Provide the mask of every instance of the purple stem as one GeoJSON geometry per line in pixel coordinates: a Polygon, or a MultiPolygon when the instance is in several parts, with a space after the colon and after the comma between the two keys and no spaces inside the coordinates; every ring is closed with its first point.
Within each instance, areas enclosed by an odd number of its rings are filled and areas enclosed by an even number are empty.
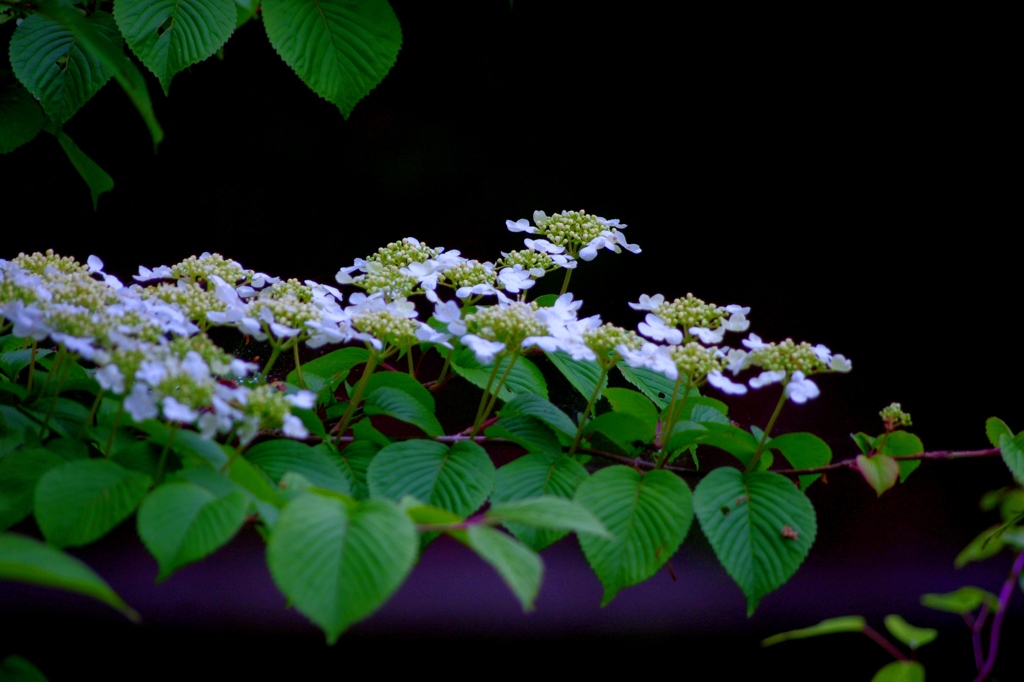
{"type": "Polygon", "coordinates": [[[999,594],[999,606],[994,616],[990,636],[990,644],[988,657],[974,682],[981,682],[990,674],[996,659],[1002,622],[1011,596],[1020,574],[1024,568],[1024,551],[1017,555],[1010,572],[999,594]]]}
{"type": "Polygon", "coordinates": [[[904,654],[883,636],[869,626],[864,625],[862,632],[878,644],[897,660],[909,660],[907,656],[904,654]]]}

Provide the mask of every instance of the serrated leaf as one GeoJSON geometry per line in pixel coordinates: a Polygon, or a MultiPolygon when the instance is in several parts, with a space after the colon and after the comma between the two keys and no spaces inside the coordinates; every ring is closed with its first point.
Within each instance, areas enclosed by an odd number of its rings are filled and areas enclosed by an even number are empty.
{"type": "Polygon", "coordinates": [[[665,408],[669,403],[676,388],[676,381],[670,379],[658,372],[642,367],[634,368],[619,362],[618,367],[626,379],[635,386],[656,404],[659,409],[665,408]]]}
{"type": "Polygon", "coordinates": [[[367,395],[364,404],[364,413],[370,416],[379,415],[386,415],[419,428],[427,435],[431,437],[438,437],[444,434],[444,430],[431,409],[411,395],[397,388],[386,386],[375,389],[367,395]]]}
{"type": "Polygon", "coordinates": [[[569,354],[563,351],[545,352],[548,358],[559,371],[584,398],[589,401],[597,388],[599,379],[601,383],[601,390],[607,386],[607,374],[603,373],[599,365],[595,362],[591,362],[574,360],[569,354]]]}
{"type": "Polygon", "coordinates": [[[404,581],[415,563],[419,543],[414,523],[394,502],[378,499],[355,503],[314,493],[308,493],[291,501],[282,511],[271,533],[267,549],[267,563],[275,583],[296,608],[324,630],[329,643],[334,643],[345,629],[375,612],[404,581]]]}
{"type": "Polygon", "coordinates": [[[40,448],[22,448],[9,453],[0,458],[0,529],[5,529],[22,520],[32,512],[35,487],[41,477],[52,468],[62,465],[67,460],[48,449],[40,448]]]}
{"type": "Polygon", "coordinates": [[[493,489],[495,470],[490,458],[483,448],[471,441],[461,441],[449,446],[435,441],[411,440],[392,444],[380,450],[369,465],[367,479],[371,497],[398,500],[408,494],[426,503],[445,509],[465,518],[482,506],[493,489]]]}
{"type": "Polygon", "coordinates": [[[369,491],[366,479],[368,467],[373,458],[381,448],[381,444],[363,440],[356,440],[337,453],[342,463],[343,472],[349,482],[353,497],[359,501],[369,496],[369,491]]]}
{"type": "Polygon", "coordinates": [[[590,420],[584,428],[583,434],[589,438],[598,433],[612,443],[623,454],[630,454],[648,444],[654,440],[656,425],[631,414],[619,412],[606,412],[590,420]]]}
{"type": "Polygon", "coordinates": [[[487,518],[496,520],[502,523],[511,522],[551,530],[593,534],[609,540],[614,538],[599,520],[583,506],[569,499],[552,495],[541,496],[500,503],[493,503],[485,514],[487,518]]]}
{"type": "Polygon", "coordinates": [[[313,447],[300,442],[287,439],[278,439],[265,441],[254,445],[245,452],[245,458],[266,472],[275,483],[279,483],[286,472],[294,472],[300,474],[309,480],[312,485],[348,495],[352,492],[350,481],[343,471],[343,463],[336,455],[332,458],[329,448],[313,447]]]}
{"type": "Polygon", "coordinates": [[[501,576],[520,602],[524,611],[532,611],[541,583],[543,571],[543,565],[540,558],[535,552],[499,530],[482,525],[471,525],[465,532],[467,543],[477,554],[491,565],[501,576]]]}
{"type": "MultiPolygon", "coordinates": [[[[545,455],[529,454],[512,461],[497,470],[491,500],[492,506],[540,496],[555,496],[569,500],[573,498],[579,486],[589,475],[584,467],[574,459],[565,455],[552,459],[545,455]]],[[[533,549],[539,551],[565,536],[569,530],[552,530],[525,525],[510,520],[503,524],[519,540],[533,549]]]]}
{"type": "Polygon", "coordinates": [[[1005,434],[1001,434],[999,438],[999,447],[1002,459],[1018,483],[1024,483],[1024,431],[1015,437],[1005,434]]]}
{"type": "Polygon", "coordinates": [[[884,622],[885,626],[893,636],[912,650],[914,650],[935,640],[938,635],[938,630],[931,628],[923,628],[910,625],[900,616],[896,614],[890,614],[885,617],[884,622]]]}
{"type": "MultiPolygon", "coordinates": [[[[895,431],[884,437],[884,442],[879,450],[880,454],[892,456],[913,455],[923,453],[924,449],[923,443],[916,435],[903,431],[895,431]]],[[[900,473],[900,482],[904,482],[909,475],[920,466],[922,460],[897,460],[900,473]]]]}
{"type": "Polygon", "coordinates": [[[826,619],[815,625],[778,634],[762,640],[761,645],[765,647],[774,645],[781,642],[796,639],[800,639],[838,633],[853,632],[863,632],[865,625],[865,619],[860,616],[845,616],[826,619]]]}
{"type": "Polygon", "coordinates": [[[643,474],[630,467],[616,465],[597,471],[579,486],[575,499],[597,517],[614,536],[612,540],[586,534],[579,536],[580,544],[589,563],[604,586],[603,606],[609,603],[622,588],[640,583],[654,575],[674,554],[685,538],[693,518],[692,496],[689,487],[678,477],[664,470],[656,470],[643,474]]]}
{"type": "Polygon", "coordinates": [[[157,561],[160,568],[157,582],[164,580],[180,567],[202,559],[231,540],[244,523],[248,506],[248,497],[239,489],[220,498],[204,488],[189,482],[171,482],[154,489],[141,503],[137,519],[138,533],[144,544],[157,561]]]}
{"type": "Polygon", "coordinates": [[[965,548],[958,553],[954,560],[954,566],[958,569],[969,563],[984,560],[998,553],[1005,545],[1001,534],[1002,526],[997,525],[984,530],[972,539],[965,548]]]}
{"type": "Polygon", "coordinates": [[[881,668],[873,677],[871,682],[925,682],[925,669],[923,665],[916,661],[894,661],[881,668]]]}
{"type": "Polygon", "coordinates": [[[418,381],[409,375],[402,372],[376,372],[368,380],[365,392],[369,394],[380,388],[386,387],[397,389],[415,399],[425,408],[433,414],[436,410],[435,401],[431,392],[418,381]]]}
{"type": "Polygon", "coordinates": [[[545,456],[549,459],[553,459],[562,454],[562,447],[558,438],[550,427],[534,417],[526,415],[519,415],[508,417],[503,417],[486,429],[484,434],[489,438],[496,439],[500,438],[512,441],[530,452],[545,456]]]}
{"type": "Polygon", "coordinates": [[[985,427],[986,435],[993,447],[999,447],[999,443],[1001,436],[1006,435],[1012,437],[1013,433],[1007,424],[1001,419],[995,417],[991,417],[986,420],[985,427]]]}
{"type": "Polygon", "coordinates": [[[108,173],[80,149],[72,139],[61,130],[56,135],[59,144],[78,173],[88,186],[94,211],[98,206],[98,199],[100,195],[113,189],[114,181],[108,173]]]}
{"type": "Polygon", "coordinates": [[[139,620],[138,614],[117,595],[103,579],[78,559],[56,548],[31,538],[11,533],[1,533],[0,538],[0,580],[11,580],[66,590],[96,599],[111,606],[132,620],[139,620]]]}
{"type": "Polygon", "coordinates": [[[357,103],[382,81],[395,62],[402,40],[401,27],[387,0],[263,0],[262,17],[271,44],[281,57],[314,92],[337,106],[343,117],[347,118],[357,103]]]}
{"type": "Polygon", "coordinates": [[[921,596],[920,601],[923,606],[936,610],[963,615],[973,613],[985,603],[989,605],[990,610],[998,610],[998,599],[995,594],[973,586],[963,586],[950,593],[926,593],[921,596]]]}
{"type": "Polygon", "coordinates": [[[525,393],[517,396],[504,405],[499,412],[499,417],[508,417],[520,415],[527,415],[535,418],[552,428],[562,444],[567,446],[571,444],[575,436],[576,426],[570,418],[556,406],[544,397],[529,393],[525,393]]]}
{"type": "Polygon", "coordinates": [[[43,128],[45,117],[39,104],[31,94],[8,71],[0,71],[0,154],[6,154],[32,140],[43,128]]]}
{"type": "MultiPolygon", "coordinates": [[[[310,374],[322,377],[329,380],[336,386],[344,379],[352,368],[367,362],[370,353],[364,348],[352,347],[346,347],[331,352],[313,360],[302,364],[303,375],[310,374]]],[[[285,379],[290,383],[297,384],[299,379],[296,370],[291,370],[285,379]]]]}
{"type": "MultiPolygon", "coordinates": [[[[787,434],[772,439],[766,444],[767,448],[779,450],[793,468],[803,469],[823,466],[829,463],[832,457],[831,449],[825,441],[813,434],[800,432],[787,434]]],[[[799,475],[801,489],[806,490],[809,485],[819,478],[820,474],[799,475]]]]}
{"type": "Polygon", "coordinates": [[[748,598],[748,615],[752,614],[763,597],[786,582],[795,572],[807,555],[817,533],[816,515],[810,500],[788,479],[773,472],[742,472],[736,469],[723,467],[713,471],[697,485],[694,496],[695,513],[720,562],[748,598]]]}
{"type": "MultiPolygon", "coordinates": [[[[510,401],[517,396],[530,395],[547,399],[548,393],[546,382],[540,370],[528,358],[518,357],[508,374],[505,382],[498,391],[498,398],[503,401],[510,401]]],[[[486,387],[492,373],[493,365],[483,365],[476,358],[471,349],[463,348],[452,356],[452,370],[481,389],[486,387]]],[[[498,378],[503,376],[508,367],[510,356],[506,355],[499,360],[498,378]]]]}
{"type": "Polygon", "coordinates": [[[858,455],[856,459],[858,469],[867,483],[874,489],[879,496],[894,486],[899,478],[900,470],[897,462],[888,456],[876,454],[870,457],[863,455],[858,455]]]}
{"type": "MultiPolygon", "coordinates": [[[[16,28],[10,42],[11,66],[18,79],[38,101],[57,130],[78,111],[112,76],[113,72],[88,45],[79,40],[74,31],[57,20],[43,13],[32,13],[16,28]]],[[[121,49],[121,39],[112,16],[105,12],[95,12],[91,17],[80,19],[92,28],[99,39],[106,41],[112,48],[121,49]]]]}
{"type": "Polygon", "coordinates": [[[46,541],[59,547],[81,546],[99,539],[134,512],[149,488],[152,479],[148,475],[127,470],[109,460],[75,460],[50,469],[37,483],[34,501],[35,516],[46,541]]]}
{"type": "Polygon", "coordinates": [[[128,45],[135,54],[158,79],[166,96],[174,75],[214,54],[228,39],[236,26],[237,14],[234,0],[119,0],[114,4],[115,19],[128,45]]]}

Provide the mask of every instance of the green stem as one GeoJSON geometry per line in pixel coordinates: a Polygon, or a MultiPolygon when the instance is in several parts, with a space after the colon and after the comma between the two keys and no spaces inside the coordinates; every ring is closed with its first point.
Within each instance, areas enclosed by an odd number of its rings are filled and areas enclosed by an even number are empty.
{"type": "Polygon", "coordinates": [[[299,355],[299,344],[293,344],[295,369],[298,381],[298,385],[303,389],[307,388],[304,379],[301,367],[299,355]]]}
{"type": "MultiPolygon", "coordinates": [[[[268,373],[275,363],[284,348],[273,341],[271,341],[272,349],[271,355],[259,377],[260,382],[265,382],[267,378],[268,373]]],[[[268,336],[268,338],[273,338],[272,336],[268,336]]]]}
{"type": "Polygon", "coordinates": [[[340,440],[347,430],[349,423],[356,408],[362,399],[362,395],[369,380],[380,358],[376,352],[371,348],[369,354],[363,373],[351,397],[349,405],[342,417],[338,426],[338,439],[335,445],[340,444],[340,440]]]}
{"type": "Polygon", "coordinates": [[[180,427],[177,423],[166,422],[171,431],[169,436],[162,449],[159,459],[154,479],[156,485],[160,485],[163,480],[165,471],[167,456],[171,445],[177,432],[180,427]]]}
{"type": "Polygon", "coordinates": [[[573,269],[566,269],[565,275],[563,281],[559,295],[565,294],[567,292],[569,283],[573,269]]]}
{"type": "Polygon", "coordinates": [[[42,396],[55,370],[59,370],[59,376],[56,389],[51,400],[44,420],[41,426],[39,437],[43,438],[47,427],[55,409],[58,400],[60,395],[60,391],[67,377],[69,363],[67,359],[68,352],[61,346],[59,348],[57,358],[54,363],[41,391],[42,396]]]}
{"type": "Polygon", "coordinates": [[[503,354],[495,358],[495,362],[486,387],[482,396],[474,422],[474,426],[470,436],[475,437],[481,426],[493,408],[495,402],[501,387],[507,378],[515,362],[518,357],[518,353],[513,353],[510,358],[508,366],[495,386],[494,380],[500,367],[501,362],[507,354],[503,354]]]}
{"type": "Polygon", "coordinates": [[[744,471],[748,472],[753,472],[763,452],[764,447],[779,415],[788,398],[784,385],[782,394],[776,407],[763,433],[754,455],[744,471]]]}
{"type": "Polygon", "coordinates": [[[103,453],[105,457],[109,458],[111,453],[113,442],[120,419],[124,411],[123,400],[122,401],[112,423],[105,449],[103,453]]]}
{"type": "Polygon", "coordinates": [[[581,416],[579,425],[572,444],[568,453],[570,455],[574,454],[578,447],[582,437],[582,433],[589,417],[590,413],[599,397],[602,389],[602,386],[610,368],[602,365],[602,370],[593,393],[590,397],[583,413],[581,416]]]}
{"type": "Polygon", "coordinates": [[[31,395],[33,386],[34,374],[34,370],[38,346],[37,342],[33,339],[31,348],[32,348],[29,365],[29,370],[26,387],[27,394],[31,395]]]}
{"type": "Polygon", "coordinates": [[[435,390],[442,385],[451,364],[451,359],[454,353],[454,347],[448,351],[448,352],[445,358],[443,366],[436,380],[431,385],[432,390],[435,390]]]}
{"type": "Polygon", "coordinates": [[[411,377],[415,378],[416,374],[410,347],[406,352],[408,364],[408,372],[411,377]]]}
{"type": "Polygon", "coordinates": [[[668,460],[670,453],[665,446],[670,438],[676,422],[681,414],[693,386],[693,384],[688,380],[681,400],[677,400],[679,385],[684,375],[681,372],[673,392],[673,399],[668,409],[668,418],[665,422],[661,437],[662,455],[656,467],[658,469],[663,468],[668,460]],[[679,414],[676,414],[677,406],[679,414]]]}

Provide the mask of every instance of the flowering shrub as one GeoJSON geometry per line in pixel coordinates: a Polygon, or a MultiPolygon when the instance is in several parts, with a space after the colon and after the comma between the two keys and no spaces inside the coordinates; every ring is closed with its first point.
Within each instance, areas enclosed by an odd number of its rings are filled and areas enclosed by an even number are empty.
{"type": "MultiPolygon", "coordinates": [[[[0,521],[5,529],[33,515],[45,543],[11,531],[0,534],[0,578],[34,581],[91,595],[133,617],[135,613],[100,577],[61,549],[93,543],[134,514],[139,536],[159,565],[161,579],[225,546],[246,523],[258,526],[267,540],[267,564],[277,586],[333,642],[351,625],[371,615],[407,578],[423,548],[440,534],[452,535],[494,567],[526,610],[533,608],[544,568],[537,552],[573,532],[604,590],[602,604],[653,575],[683,546],[695,518],[725,570],[746,595],[748,614],[796,572],[816,540],[817,514],[805,492],[824,472],[843,467],[858,470],[879,495],[910,475],[923,459],[1000,455],[1018,480],[1024,478],[1024,438],[995,418],[986,425],[992,449],[965,453],[925,451],[898,403],[881,410],[882,434],[854,434],[859,456],[835,462],[828,443],[811,433],[776,433],[779,414],[820,396],[814,376],[851,371],[852,361],[819,343],[763,340],[750,331],[750,308],[653,293],[629,305],[646,315],[635,331],[581,313],[584,303],[567,290],[574,269],[607,251],[639,253],[620,223],[580,211],[538,212],[529,220],[506,221],[510,232],[527,234],[523,248],[486,263],[408,237],[338,270],[336,286],[271,276],[210,252],[170,266],[142,267],[127,287],[92,256],[85,264],[47,251],[0,261],[0,521]],[[724,398],[752,390],[770,393],[777,405],[764,427],[733,424],[724,398]],[[586,400],[581,413],[568,413],[548,399],[550,381],[565,381],[586,400]],[[496,443],[516,445],[518,455],[497,469],[487,448],[496,443]],[[561,292],[529,298],[540,280],[560,271],[561,292]],[[437,404],[453,392],[474,397],[475,411],[437,404]]],[[[971,615],[980,678],[992,671],[1002,617],[1022,567],[1019,488],[996,493],[989,503],[1004,510],[1006,524],[984,535],[957,560],[983,559],[1004,546],[1018,553],[1012,574],[999,596],[977,588],[927,598],[933,607],[971,615]]],[[[897,660],[877,679],[911,679],[924,669],[858,618],[845,616],[765,642],[839,631],[863,631],[887,647],[897,660]]],[[[895,617],[885,623],[893,637],[914,650],[935,635],[895,617]]]]}

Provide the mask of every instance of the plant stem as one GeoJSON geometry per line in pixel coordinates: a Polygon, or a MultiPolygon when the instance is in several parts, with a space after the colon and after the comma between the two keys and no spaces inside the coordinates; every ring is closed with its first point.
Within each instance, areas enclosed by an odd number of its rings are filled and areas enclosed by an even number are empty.
{"type": "Polygon", "coordinates": [[[784,389],[778,403],[765,429],[755,452],[745,471],[750,472],[754,470],[763,452],[764,446],[767,441],[777,419],[788,398],[784,389]]]}
{"type": "Polygon", "coordinates": [[[1000,633],[1002,624],[1009,602],[1024,566],[1024,551],[1016,556],[1009,575],[1003,585],[999,595],[999,605],[993,618],[989,641],[989,651],[988,656],[974,681],[980,682],[989,676],[992,670],[997,656],[1000,633]]]}
{"type": "MultiPolygon", "coordinates": [[[[271,340],[272,351],[270,357],[267,362],[259,377],[260,382],[265,382],[268,374],[282,351],[283,347],[271,340]]],[[[273,339],[272,335],[267,338],[273,339]]]]}
{"type": "Polygon", "coordinates": [[[372,374],[380,358],[376,352],[371,348],[369,354],[363,373],[350,399],[350,403],[338,425],[338,440],[335,445],[340,444],[340,438],[346,432],[352,416],[356,408],[362,399],[362,395],[368,382],[369,378],[372,374]]]}
{"type": "Polygon", "coordinates": [[[582,415],[572,444],[568,453],[570,455],[574,454],[580,443],[582,436],[582,432],[586,424],[590,414],[600,395],[604,381],[610,368],[601,364],[601,373],[596,384],[595,389],[588,402],[582,415]]]}
{"type": "Polygon", "coordinates": [[[493,408],[498,396],[500,389],[504,384],[512,368],[519,356],[519,353],[512,353],[509,361],[508,366],[495,386],[494,380],[504,355],[495,359],[495,365],[489,378],[488,383],[481,400],[477,415],[474,421],[474,426],[470,435],[475,436],[483,423],[493,408]],[[486,407],[483,406],[486,401],[486,407]],[[490,397],[489,401],[486,399],[490,397]]]}
{"type": "Polygon", "coordinates": [[[299,345],[297,343],[293,345],[295,369],[299,387],[304,389],[307,388],[303,375],[299,355],[299,345]]]}
{"type": "Polygon", "coordinates": [[[573,269],[566,269],[565,275],[563,281],[559,294],[560,295],[567,293],[569,283],[573,269]]]}
{"type": "Polygon", "coordinates": [[[910,659],[883,636],[869,626],[864,624],[863,633],[878,644],[895,658],[903,662],[910,659]]]}
{"type": "Polygon", "coordinates": [[[167,424],[171,431],[169,436],[162,449],[159,459],[154,479],[154,485],[160,485],[163,481],[167,457],[170,447],[179,428],[177,423],[168,422],[167,424]]]}
{"type": "MultiPolygon", "coordinates": [[[[663,454],[655,468],[658,469],[663,468],[667,462],[670,453],[664,447],[671,435],[675,424],[678,420],[676,413],[677,398],[680,383],[684,375],[680,373],[673,391],[673,398],[668,409],[668,418],[665,423],[665,427],[662,432],[662,436],[665,442],[660,444],[663,454]]],[[[682,398],[678,403],[680,414],[685,405],[690,392],[693,387],[688,379],[682,398]]]]}

